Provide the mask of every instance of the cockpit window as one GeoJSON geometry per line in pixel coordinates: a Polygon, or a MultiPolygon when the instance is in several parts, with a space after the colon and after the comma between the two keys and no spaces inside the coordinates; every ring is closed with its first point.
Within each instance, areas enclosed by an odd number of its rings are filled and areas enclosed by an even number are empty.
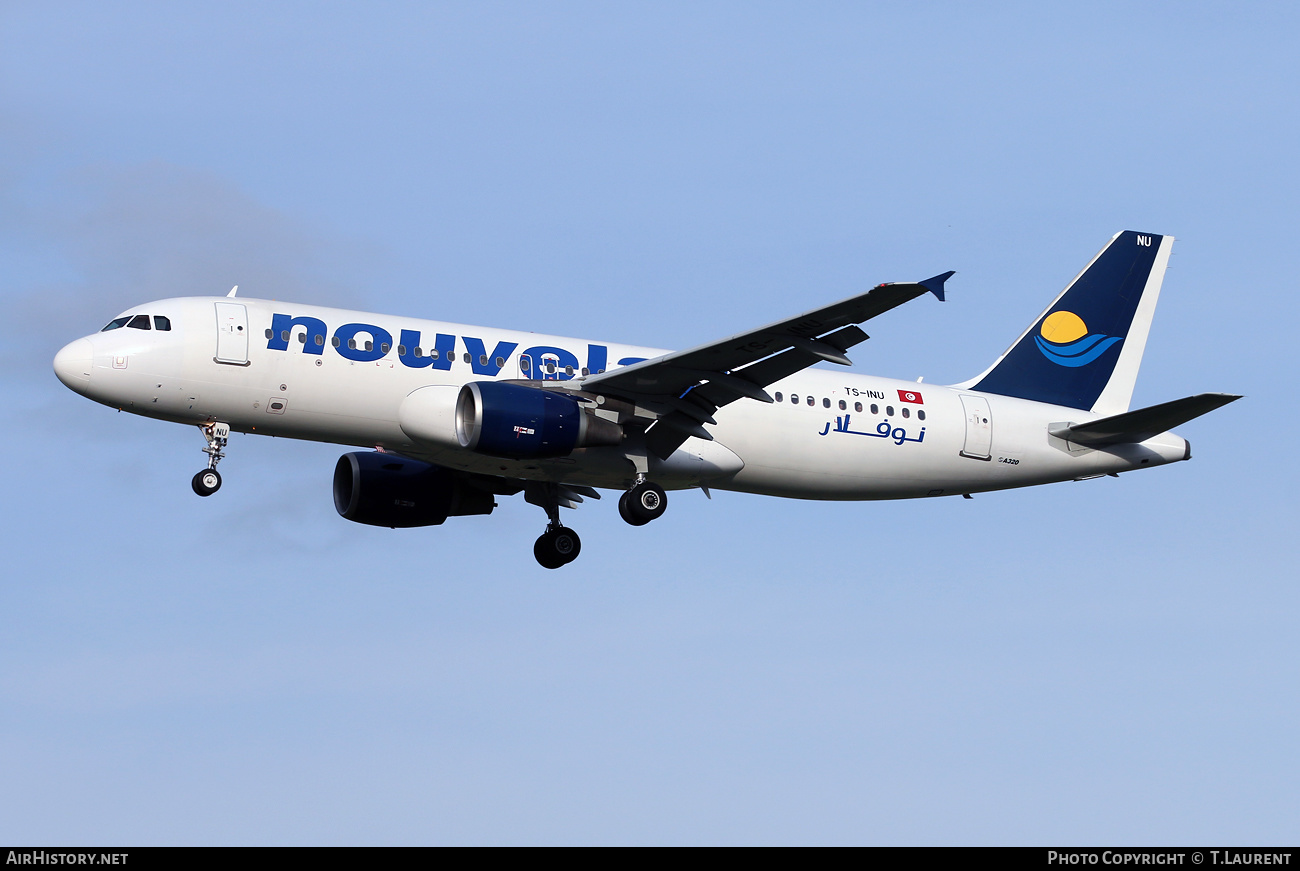
{"type": "Polygon", "coordinates": [[[149,316],[145,315],[136,315],[127,325],[127,327],[136,329],[147,330],[151,329],[149,316]]]}
{"type": "Polygon", "coordinates": [[[161,331],[171,331],[171,326],[170,319],[164,316],[153,316],[154,326],[155,329],[161,331]]]}
{"type": "Polygon", "coordinates": [[[123,316],[125,317],[116,318],[104,327],[101,331],[108,331],[118,329],[126,325],[131,320],[131,316],[123,316]]]}

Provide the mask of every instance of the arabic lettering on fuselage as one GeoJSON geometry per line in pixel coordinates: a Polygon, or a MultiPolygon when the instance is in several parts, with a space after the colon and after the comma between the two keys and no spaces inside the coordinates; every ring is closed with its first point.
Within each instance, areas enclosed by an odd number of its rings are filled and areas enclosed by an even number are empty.
{"type": "MultiPolygon", "coordinates": [[[[432,344],[423,343],[420,330],[401,329],[395,346],[391,332],[379,326],[362,323],[349,323],[335,329],[329,344],[340,356],[355,362],[371,362],[379,360],[395,350],[398,359],[405,367],[449,370],[455,361],[457,336],[435,332],[432,344]],[[369,337],[358,340],[358,335],[369,337]]],[[[547,345],[530,346],[519,354],[519,372],[540,380],[569,380],[582,372],[597,374],[605,371],[608,365],[608,346],[588,343],[586,366],[582,364],[575,353],[565,348],[547,345]]],[[[304,354],[323,355],[326,345],[327,325],[318,318],[275,313],[267,337],[267,350],[288,352],[292,336],[299,327],[304,331],[297,333],[304,354]]],[[[482,338],[461,335],[460,341],[473,374],[494,377],[500,373],[520,345],[515,342],[501,341],[489,352],[482,338]]],[[[616,365],[623,366],[642,361],[639,356],[619,359],[616,365]]]]}
{"type": "Polygon", "coordinates": [[[890,439],[896,444],[901,445],[906,442],[923,442],[925,434],[925,427],[921,427],[918,436],[909,439],[905,427],[892,427],[888,419],[884,419],[875,427],[875,431],[866,432],[851,430],[850,414],[836,417],[834,426],[829,421],[819,435],[825,436],[832,432],[876,438],[890,439]]]}

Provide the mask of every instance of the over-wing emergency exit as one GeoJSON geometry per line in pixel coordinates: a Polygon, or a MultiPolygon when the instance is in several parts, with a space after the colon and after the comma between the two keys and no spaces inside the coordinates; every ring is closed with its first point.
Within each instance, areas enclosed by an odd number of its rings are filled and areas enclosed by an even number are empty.
{"type": "Polygon", "coordinates": [[[218,467],[233,431],[365,447],[340,457],[332,475],[335,509],[347,520],[391,528],[438,525],[455,516],[490,514],[501,497],[519,494],[545,511],[548,525],[533,547],[539,564],[555,569],[578,557],[581,541],[559,514],[604,490],[620,491],[619,513],[632,526],[662,517],[670,489],[720,489],[805,499],[868,500],[950,496],[1102,476],[1190,459],[1190,445],[1169,430],[1240,397],[1207,393],[1132,411],[1129,405],[1174,237],[1124,231],[1116,235],[993,365],[968,382],[950,386],[921,384],[811,367],[820,362],[849,366],[848,350],[869,338],[859,325],[922,295],[944,300],[949,272],[915,283],[885,283],[852,298],[695,348],[673,352],[616,344],[229,296],[173,298],[137,306],[60,350],[54,370],[69,389],[113,408],[200,428],[209,462],[191,479],[194,492],[207,497],[222,486],[218,467]]]}

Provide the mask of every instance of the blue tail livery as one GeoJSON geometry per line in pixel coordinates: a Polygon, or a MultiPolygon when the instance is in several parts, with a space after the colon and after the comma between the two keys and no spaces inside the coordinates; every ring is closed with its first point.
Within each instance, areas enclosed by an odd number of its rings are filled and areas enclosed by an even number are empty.
{"type": "Polygon", "coordinates": [[[1126,231],[1117,234],[1003,356],[971,386],[975,390],[1105,413],[1126,412],[1173,239],[1172,237],[1126,231]]]}

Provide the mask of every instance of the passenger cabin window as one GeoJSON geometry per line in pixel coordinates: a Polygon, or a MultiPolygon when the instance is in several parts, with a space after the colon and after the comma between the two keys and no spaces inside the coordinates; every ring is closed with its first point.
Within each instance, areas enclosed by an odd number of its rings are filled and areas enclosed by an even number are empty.
{"type": "Polygon", "coordinates": [[[100,331],[108,331],[118,329],[123,327],[131,320],[131,316],[125,316],[113,320],[100,331]]]}
{"type": "Polygon", "coordinates": [[[127,325],[127,327],[143,330],[151,330],[149,316],[145,315],[138,315],[133,317],[127,325]]]}
{"type": "Polygon", "coordinates": [[[807,399],[807,406],[815,406],[815,401],[814,397],[810,396],[807,399]]]}
{"type": "Polygon", "coordinates": [[[873,403],[870,407],[870,411],[873,415],[879,413],[879,406],[873,403]]]}
{"type": "Polygon", "coordinates": [[[800,400],[799,399],[798,395],[792,394],[790,398],[793,405],[794,404],[798,404],[800,400]]]}
{"type": "Polygon", "coordinates": [[[924,410],[919,410],[918,408],[917,415],[918,419],[922,421],[926,420],[926,415],[924,410]]]}
{"type": "Polygon", "coordinates": [[[863,406],[861,402],[855,402],[854,407],[855,412],[859,412],[859,413],[863,411],[863,406]]]}
{"type": "Polygon", "coordinates": [[[905,419],[910,417],[910,411],[908,407],[904,406],[901,410],[902,415],[905,419]]]}
{"type": "Polygon", "coordinates": [[[886,416],[894,416],[894,410],[892,406],[886,406],[886,416]]]}
{"type": "Polygon", "coordinates": [[[843,400],[838,401],[838,406],[840,410],[847,410],[847,403],[843,400]]]}
{"type": "Polygon", "coordinates": [[[164,316],[154,316],[153,319],[155,329],[161,331],[171,331],[171,324],[170,319],[164,316]]]}
{"type": "Polygon", "coordinates": [[[823,398],[823,408],[831,408],[831,401],[827,398],[823,398]]]}
{"type": "Polygon", "coordinates": [[[783,402],[783,396],[782,392],[776,392],[774,396],[776,402],[783,402]]]}

